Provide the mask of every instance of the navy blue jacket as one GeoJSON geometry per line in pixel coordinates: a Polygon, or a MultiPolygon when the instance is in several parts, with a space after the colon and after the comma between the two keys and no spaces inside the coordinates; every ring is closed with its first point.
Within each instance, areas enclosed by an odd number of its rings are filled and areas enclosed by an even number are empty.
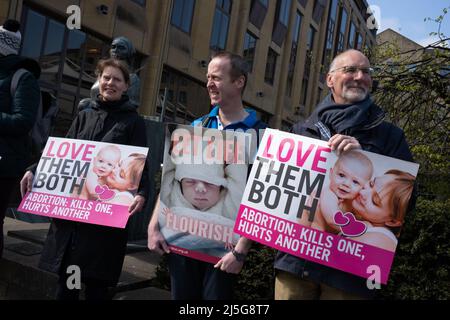
{"type": "MultiPolygon", "coordinates": [[[[367,298],[375,296],[376,290],[368,290],[366,283],[366,279],[332,268],[296,257],[283,252],[278,252],[274,265],[275,269],[281,270],[292,273],[302,278],[307,278],[315,282],[322,283],[327,285],[350,293],[357,294],[367,298]]],[[[367,130],[355,130],[351,135],[357,139],[364,150],[407,161],[413,161],[412,155],[410,151],[403,132],[401,129],[390,123],[383,121],[377,126],[367,130]]],[[[324,140],[321,136],[318,128],[314,125],[318,120],[316,111],[305,123],[298,123],[292,127],[291,132],[313,138],[324,140]]],[[[373,105],[372,109],[377,109],[377,105],[373,105]]]]}

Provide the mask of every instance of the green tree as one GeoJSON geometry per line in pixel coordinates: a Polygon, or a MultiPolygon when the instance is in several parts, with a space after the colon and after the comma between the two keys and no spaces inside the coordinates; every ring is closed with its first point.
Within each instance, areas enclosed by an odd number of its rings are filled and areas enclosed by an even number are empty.
{"type": "Polygon", "coordinates": [[[449,38],[441,32],[441,27],[449,8],[445,8],[442,15],[435,19],[424,19],[437,23],[437,32],[430,34],[438,36],[439,40],[428,46],[402,52],[396,43],[386,43],[375,48],[371,53],[371,60],[376,69],[374,79],[379,83],[373,95],[375,101],[387,112],[390,121],[402,128],[410,145],[416,162],[420,164],[419,175],[417,180],[418,192],[416,210],[408,216],[401,236],[388,286],[381,291],[381,298],[388,299],[450,299],[450,278],[449,274],[450,250],[450,239],[449,235],[450,223],[449,177],[450,161],[449,139],[450,125],[450,57],[449,38]]]}

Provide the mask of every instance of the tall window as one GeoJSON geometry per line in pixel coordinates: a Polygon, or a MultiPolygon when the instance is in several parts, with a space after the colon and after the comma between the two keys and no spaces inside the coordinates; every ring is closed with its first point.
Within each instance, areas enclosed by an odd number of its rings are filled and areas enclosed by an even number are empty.
{"type": "Polygon", "coordinates": [[[363,38],[361,33],[359,33],[357,37],[356,49],[361,50],[363,46],[363,38]]]}
{"type": "Polygon", "coordinates": [[[337,0],[332,0],[330,4],[330,11],[327,24],[327,30],[326,41],[322,61],[322,65],[323,67],[321,73],[322,78],[328,68],[330,64],[333,53],[334,36],[337,14],[337,0]]]}
{"type": "Polygon", "coordinates": [[[255,55],[257,38],[254,35],[247,31],[244,40],[244,45],[243,56],[249,65],[250,69],[250,72],[252,72],[253,68],[254,59],[255,55]]]}
{"type": "Polygon", "coordinates": [[[355,47],[356,30],[355,25],[352,20],[350,24],[349,35],[347,47],[348,48],[350,49],[355,47]]]}
{"type": "Polygon", "coordinates": [[[328,2],[327,1],[329,0],[315,0],[313,12],[313,19],[316,23],[320,23],[320,21],[322,18],[322,16],[328,2]]]}
{"type": "Polygon", "coordinates": [[[345,8],[342,8],[341,15],[340,26],[338,38],[337,50],[337,54],[338,54],[344,51],[344,44],[345,34],[347,23],[347,19],[348,17],[347,12],[345,8]]]}
{"type": "Polygon", "coordinates": [[[277,54],[273,49],[269,48],[268,53],[266,66],[265,73],[265,82],[271,85],[275,84],[274,83],[275,74],[277,58],[277,54]]]}
{"type": "Polygon", "coordinates": [[[193,15],[194,7],[194,0],[174,0],[173,5],[171,23],[174,26],[187,33],[190,33],[193,15]]]}
{"type": "Polygon", "coordinates": [[[283,25],[287,26],[289,21],[289,15],[291,0],[279,0],[277,4],[278,19],[283,25]]]}
{"type": "Polygon", "coordinates": [[[278,0],[276,10],[276,18],[274,21],[274,27],[273,32],[272,39],[275,43],[281,47],[287,32],[287,27],[289,24],[289,18],[290,12],[291,0],[278,0]]]}
{"type": "Polygon", "coordinates": [[[223,50],[225,49],[228,32],[228,29],[231,11],[231,4],[232,6],[231,0],[217,0],[213,25],[212,35],[211,36],[210,47],[215,50],[223,50]]]}
{"type": "Polygon", "coordinates": [[[287,85],[286,92],[288,96],[292,96],[292,92],[293,80],[295,71],[296,61],[298,46],[300,31],[301,27],[302,15],[297,10],[296,17],[292,39],[291,53],[290,57],[288,73],[287,80],[287,85]]]}
{"type": "Polygon", "coordinates": [[[251,8],[249,16],[249,22],[251,23],[259,29],[262,27],[265,17],[267,13],[268,4],[268,0],[252,0],[251,4],[251,8]]]}
{"type": "Polygon", "coordinates": [[[305,66],[302,83],[302,90],[300,100],[300,104],[306,106],[307,96],[308,95],[309,79],[311,71],[312,57],[313,50],[316,30],[315,30],[313,26],[310,26],[306,46],[306,57],[305,66]]]}

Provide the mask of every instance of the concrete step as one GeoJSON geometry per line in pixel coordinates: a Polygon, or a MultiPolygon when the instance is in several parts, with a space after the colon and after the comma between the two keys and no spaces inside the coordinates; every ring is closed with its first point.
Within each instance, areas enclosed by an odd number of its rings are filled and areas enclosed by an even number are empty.
{"type": "MultiPolygon", "coordinates": [[[[57,286],[57,275],[38,269],[38,264],[44,241],[48,228],[48,224],[34,223],[29,223],[5,217],[5,246],[3,257],[0,261],[0,299],[14,300],[19,299],[28,299],[49,300],[54,299],[57,286]]],[[[152,299],[170,299],[170,292],[152,287],[152,281],[156,276],[156,269],[160,260],[160,256],[147,250],[143,242],[131,243],[132,248],[126,256],[114,299],[121,300],[135,299],[139,300],[152,299]]]]}

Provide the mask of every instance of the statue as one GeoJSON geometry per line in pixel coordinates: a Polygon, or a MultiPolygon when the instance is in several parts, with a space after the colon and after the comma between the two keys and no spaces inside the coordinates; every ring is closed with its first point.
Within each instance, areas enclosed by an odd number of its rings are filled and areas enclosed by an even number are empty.
{"type": "MultiPolygon", "coordinates": [[[[113,58],[126,61],[131,71],[131,65],[132,59],[135,54],[135,50],[133,45],[130,40],[123,36],[113,39],[111,46],[110,52],[110,56],[113,58]]],[[[127,95],[128,95],[131,103],[137,107],[139,106],[140,98],[140,80],[136,73],[130,73],[130,85],[127,91],[127,95]]],[[[97,80],[92,87],[90,93],[91,99],[96,99],[99,93],[99,84],[97,80]]]]}

